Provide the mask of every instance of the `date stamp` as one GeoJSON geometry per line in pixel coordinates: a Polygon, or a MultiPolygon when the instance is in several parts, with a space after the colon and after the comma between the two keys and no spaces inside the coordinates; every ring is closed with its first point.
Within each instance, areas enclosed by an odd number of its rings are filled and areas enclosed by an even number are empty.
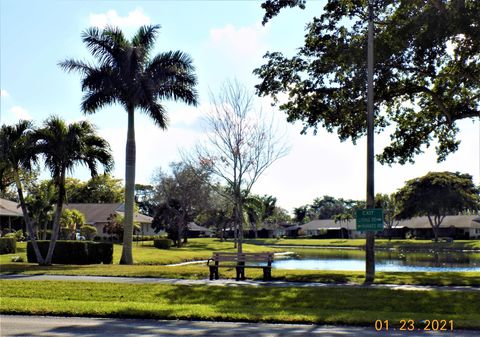
{"type": "Polygon", "coordinates": [[[419,321],[409,320],[401,320],[397,322],[386,320],[375,320],[374,327],[376,331],[392,331],[390,330],[399,331],[454,331],[454,320],[442,320],[434,319],[430,320],[428,319],[419,321]]]}

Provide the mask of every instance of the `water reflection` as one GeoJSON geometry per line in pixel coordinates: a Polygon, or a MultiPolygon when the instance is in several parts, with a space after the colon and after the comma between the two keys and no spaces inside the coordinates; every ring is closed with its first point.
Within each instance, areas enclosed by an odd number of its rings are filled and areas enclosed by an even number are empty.
{"type": "MultiPolygon", "coordinates": [[[[430,272],[461,271],[480,271],[480,254],[476,253],[434,251],[426,252],[378,251],[376,254],[376,270],[381,271],[430,272]]],[[[364,251],[327,250],[323,251],[314,250],[315,252],[304,250],[299,250],[295,256],[287,259],[278,260],[274,262],[273,267],[279,269],[327,270],[337,270],[360,271],[365,270],[364,251]]]]}

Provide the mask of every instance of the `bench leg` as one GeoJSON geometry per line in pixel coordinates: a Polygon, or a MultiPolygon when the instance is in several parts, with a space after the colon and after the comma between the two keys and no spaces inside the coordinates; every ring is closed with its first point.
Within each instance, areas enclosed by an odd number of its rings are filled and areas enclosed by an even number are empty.
{"type": "Polygon", "coordinates": [[[243,267],[236,267],[236,281],[243,280],[245,280],[245,268],[243,267]]]}
{"type": "Polygon", "coordinates": [[[210,280],[213,280],[214,278],[215,271],[215,267],[213,266],[209,266],[210,275],[209,279],[210,277],[210,280]]]}
{"type": "Polygon", "coordinates": [[[268,281],[271,280],[271,268],[263,268],[263,279],[264,281],[268,281]]]}

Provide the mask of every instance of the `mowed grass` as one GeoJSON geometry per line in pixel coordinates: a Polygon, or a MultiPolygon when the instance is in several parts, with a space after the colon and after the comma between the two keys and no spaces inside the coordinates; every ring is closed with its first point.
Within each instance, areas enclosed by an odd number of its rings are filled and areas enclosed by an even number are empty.
{"type": "MultiPolygon", "coordinates": [[[[398,240],[378,239],[374,242],[377,248],[391,248],[414,249],[447,249],[470,250],[480,250],[480,240],[456,240],[450,243],[446,242],[434,242],[430,240],[398,240]]],[[[254,244],[274,246],[276,245],[285,246],[309,246],[332,247],[351,247],[360,248],[365,246],[365,239],[257,239],[246,240],[246,242],[254,244]]]]}
{"type": "MultiPolygon", "coordinates": [[[[43,266],[27,263],[10,263],[12,256],[22,256],[26,261],[25,243],[19,243],[17,254],[0,255],[0,274],[43,274],[109,276],[178,278],[187,279],[205,279],[209,277],[208,267],[204,264],[200,264],[177,266],[165,266],[158,263],[175,263],[194,260],[203,260],[211,257],[212,251],[218,250],[227,251],[234,251],[232,242],[222,242],[211,239],[192,239],[187,246],[179,249],[161,250],[156,248],[150,243],[134,245],[134,256],[137,264],[129,266],[118,264],[121,251],[121,245],[115,245],[114,265],[63,265],[43,266]]],[[[480,286],[480,272],[450,272],[446,273],[430,272],[376,272],[375,283],[452,286],[458,285],[475,286],[480,286]]],[[[300,282],[347,283],[364,283],[364,271],[282,270],[272,269],[273,280],[300,282]]],[[[246,276],[250,279],[260,280],[263,275],[261,270],[247,269],[246,276]]],[[[235,275],[234,269],[222,268],[220,272],[220,277],[233,279],[235,275]]],[[[272,250],[271,248],[252,245],[245,245],[245,251],[261,251],[272,250]]]]}
{"type": "Polygon", "coordinates": [[[480,294],[476,292],[430,291],[395,291],[387,289],[307,288],[192,286],[149,284],[128,284],[44,281],[9,281],[1,280],[0,285],[0,311],[5,314],[63,315],[72,316],[131,317],[175,319],[228,320],[237,321],[346,324],[373,326],[376,319],[390,320],[390,324],[398,326],[401,319],[411,319],[417,322],[427,319],[454,320],[455,328],[480,328],[480,294]]]}
{"type": "MultiPolygon", "coordinates": [[[[235,252],[236,250],[232,241],[227,241],[221,242],[220,240],[211,238],[203,238],[199,239],[189,239],[188,244],[180,248],[172,247],[169,249],[159,249],[153,246],[153,241],[137,242],[133,243],[133,249],[134,263],[144,265],[162,265],[180,263],[190,261],[195,261],[206,260],[211,257],[214,251],[235,252]]],[[[26,242],[19,242],[17,245],[17,254],[10,254],[0,255],[0,265],[9,264],[13,256],[19,256],[23,258],[25,262],[27,261],[26,254],[26,242]]],[[[250,244],[244,244],[242,249],[246,252],[258,252],[283,251],[281,249],[250,244]]],[[[117,264],[121,257],[122,245],[118,244],[114,244],[114,250],[113,263],[117,264]]]]}

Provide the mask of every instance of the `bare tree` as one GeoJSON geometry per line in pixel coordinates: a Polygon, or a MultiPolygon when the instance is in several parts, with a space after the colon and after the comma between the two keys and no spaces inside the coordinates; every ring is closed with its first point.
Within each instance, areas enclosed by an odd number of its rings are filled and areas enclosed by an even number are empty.
{"type": "Polygon", "coordinates": [[[228,197],[232,200],[234,206],[233,219],[236,235],[238,252],[242,252],[243,226],[243,202],[250,192],[253,186],[265,170],[277,160],[287,154],[288,149],[272,120],[266,121],[261,111],[254,109],[254,95],[237,81],[226,81],[217,95],[211,94],[212,107],[205,119],[208,130],[206,141],[196,145],[193,157],[203,168],[227,184],[228,197]]]}

